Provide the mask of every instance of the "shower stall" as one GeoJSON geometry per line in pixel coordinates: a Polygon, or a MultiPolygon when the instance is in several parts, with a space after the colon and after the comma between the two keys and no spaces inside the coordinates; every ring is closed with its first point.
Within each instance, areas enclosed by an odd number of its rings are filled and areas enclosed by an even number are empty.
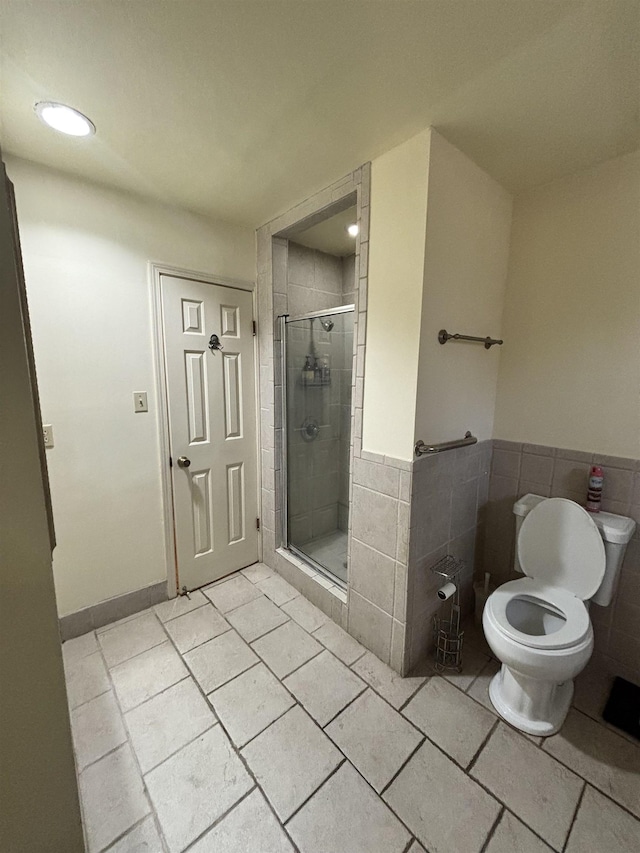
{"type": "Polygon", "coordinates": [[[349,518],[349,477],[351,430],[351,405],[353,358],[354,305],[347,305],[293,318],[285,315],[280,318],[281,328],[283,379],[283,458],[282,462],[283,488],[283,545],[334,582],[345,587],[347,580],[347,541],[349,518]]]}

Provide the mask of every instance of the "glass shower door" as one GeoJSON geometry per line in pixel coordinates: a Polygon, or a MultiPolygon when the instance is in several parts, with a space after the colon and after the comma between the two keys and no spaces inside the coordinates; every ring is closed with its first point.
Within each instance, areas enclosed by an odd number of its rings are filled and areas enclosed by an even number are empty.
{"type": "Polygon", "coordinates": [[[349,475],[354,314],[352,305],[342,308],[287,321],[285,325],[286,349],[284,387],[286,412],[287,528],[287,546],[342,585],[347,581],[347,536],[349,516],[349,475]]]}

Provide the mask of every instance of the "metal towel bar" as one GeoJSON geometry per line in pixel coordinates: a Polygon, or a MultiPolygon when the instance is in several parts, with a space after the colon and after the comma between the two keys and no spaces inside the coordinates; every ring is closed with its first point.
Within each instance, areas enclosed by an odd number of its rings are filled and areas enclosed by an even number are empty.
{"type": "Polygon", "coordinates": [[[477,437],[473,436],[469,430],[462,439],[454,440],[437,444],[428,445],[422,441],[418,441],[415,446],[415,454],[418,456],[429,454],[433,454],[457,448],[474,444],[478,441],[477,437]]]}
{"type": "Polygon", "coordinates": [[[463,335],[458,333],[454,334],[448,333],[444,328],[438,332],[438,341],[443,344],[450,340],[458,340],[476,342],[480,342],[484,344],[485,349],[489,349],[494,345],[503,345],[503,339],[495,339],[488,337],[482,337],[463,335]]]}

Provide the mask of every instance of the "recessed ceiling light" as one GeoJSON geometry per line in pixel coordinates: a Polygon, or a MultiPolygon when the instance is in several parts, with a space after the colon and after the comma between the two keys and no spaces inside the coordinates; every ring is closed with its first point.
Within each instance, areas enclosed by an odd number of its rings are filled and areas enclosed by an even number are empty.
{"type": "Polygon", "coordinates": [[[348,225],[346,229],[349,235],[354,238],[358,235],[359,231],[359,227],[357,223],[353,223],[353,224],[348,225]]]}
{"type": "Polygon", "coordinates": [[[89,136],[95,134],[96,130],[95,126],[88,118],[78,111],[63,104],[52,102],[38,102],[34,108],[36,113],[43,122],[55,130],[68,135],[79,137],[89,136]]]}

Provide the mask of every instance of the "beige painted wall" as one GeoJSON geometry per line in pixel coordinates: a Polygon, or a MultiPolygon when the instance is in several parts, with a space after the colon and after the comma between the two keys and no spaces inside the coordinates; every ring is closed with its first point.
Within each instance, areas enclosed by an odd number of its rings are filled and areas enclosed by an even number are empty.
{"type": "Polygon", "coordinates": [[[213,221],[79,181],[20,160],[10,159],[7,167],[15,186],[44,422],[53,424],[56,447],[47,451],[58,542],[53,561],[59,612],[61,616],[114,596],[164,580],[167,576],[161,502],[159,434],[156,404],[148,260],[246,280],[254,279],[255,247],[253,230],[213,221]],[[148,392],[149,414],[134,414],[133,391],[148,392]]]}
{"type": "Polygon", "coordinates": [[[488,351],[479,343],[451,342],[441,346],[437,339],[438,330],[445,328],[448,332],[501,338],[503,302],[507,277],[512,201],[510,194],[466,156],[432,129],[429,166],[427,219],[418,380],[414,437],[432,443],[460,438],[468,428],[481,441],[492,437],[494,413],[501,348],[497,346],[488,351]]]}
{"type": "Polygon", "coordinates": [[[367,344],[365,370],[363,429],[363,450],[406,459],[412,459],[420,334],[420,307],[422,300],[430,136],[428,129],[372,161],[368,293],[367,344]]]}
{"type": "Polygon", "coordinates": [[[523,193],[515,199],[509,277],[503,323],[505,344],[501,359],[494,435],[498,438],[636,458],[640,456],[640,151],[607,162],[575,176],[523,193]]]}
{"type": "Polygon", "coordinates": [[[51,562],[51,550],[37,437],[40,424],[36,423],[20,299],[18,293],[9,211],[4,188],[4,170],[0,168],[0,365],[0,446],[2,450],[2,475],[0,479],[0,729],[0,849],[9,853],[40,853],[46,851],[83,852],[84,847],[67,704],[51,562]]]}

